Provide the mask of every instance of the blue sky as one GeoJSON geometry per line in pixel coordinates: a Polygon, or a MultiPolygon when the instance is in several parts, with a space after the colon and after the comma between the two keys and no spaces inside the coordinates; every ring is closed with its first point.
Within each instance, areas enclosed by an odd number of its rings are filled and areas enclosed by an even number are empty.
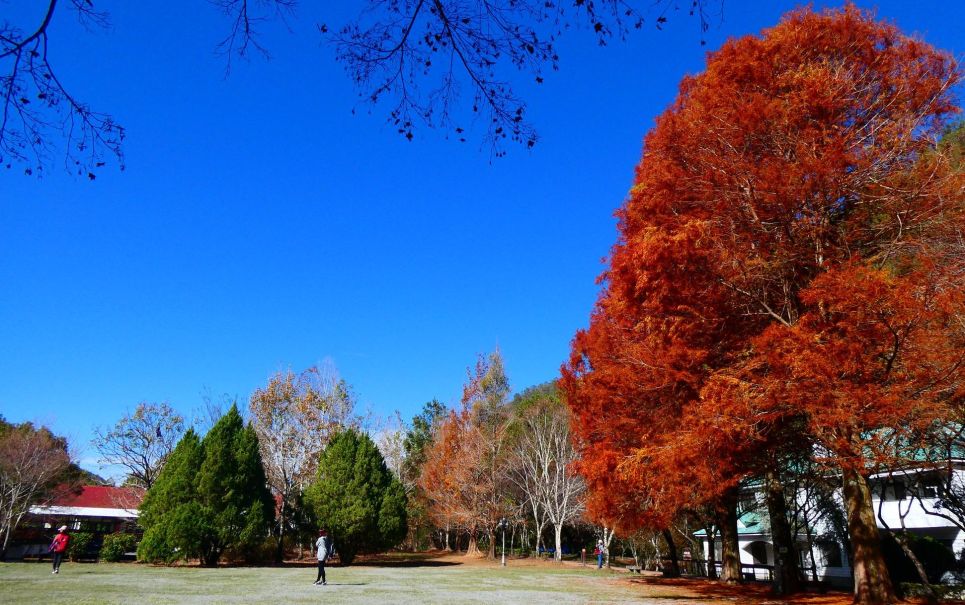
{"type": "MultiPolygon", "coordinates": [[[[323,15],[318,3],[304,2],[290,31],[270,27],[264,40],[274,57],[235,63],[229,78],[214,48],[229,26],[215,8],[200,0],[166,3],[163,12],[145,3],[102,0],[97,5],[112,12],[112,30],[86,32],[64,10],[53,24],[51,51],[70,90],[94,107],[113,114],[127,129],[127,171],[104,170],[94,183],[68,175],[56,165],[40,180],[15,170],[0,172],[0,411],[11,421],[36,420],[73,439],[86,466],[97,471],[90,440],[94,427],[110,425],[139,401],[167,401],[187,415],[199,406],[203,392],[246,398],[275,371],[302,368],[331,359],[358,393],[362,407],[410,418],[429,398],[455,404],[474,355],[500,346],[515,390],[555,378],[575,330],[585,325],[597,291],[595,279],[616,236],[613,212],[625,198],[645,133],[674,97],[681,76],[701,70],[705,53],[729,38],[767,28],[796,3],[726,1],[722,21],[714,21],[701,48],[696,20],[674,13],[664,29],[637,31],[628,42],[598,48],[588,31],[569,32],[561,47],[561,70],[539,87],[521,83],[542,140],[532,152],[511,148],[508,157],[492,160],[488,147],[445,140],[443,132],[422,131],[409,143],[385,122],[383,106],[352,115],[356,93],[312,24],[338,25],[357,3],[345,0],[323,15]]],[[[858,2],[961,58],[965,17],[956,2],[858,2]]],[[[19,19],[41,1],[0,2],[0,18],[19,19]]]]}

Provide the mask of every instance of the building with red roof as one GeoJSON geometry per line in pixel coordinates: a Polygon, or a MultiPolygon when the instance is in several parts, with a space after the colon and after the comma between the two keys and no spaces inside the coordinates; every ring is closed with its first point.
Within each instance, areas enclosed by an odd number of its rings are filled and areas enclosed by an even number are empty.
{"type": "Polygon", "coordinates": [[[17,559],[26,556],[43,556],[52,536],[60,526],[67,526],[69,532],[87,532],[93,534],[92,546],[98,549],[104,535],[118,532],[139,533],[136,522],[145,491],[141,488],[88,485],[63,490],[46,503],[30,507],[28,515],[15,533],[13,543],[8,550],[7,557],[17,559]]]}

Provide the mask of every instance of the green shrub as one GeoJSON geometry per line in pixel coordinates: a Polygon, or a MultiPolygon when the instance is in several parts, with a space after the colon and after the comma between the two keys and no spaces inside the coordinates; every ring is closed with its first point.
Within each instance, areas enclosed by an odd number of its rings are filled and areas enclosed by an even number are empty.
{"type": "Polygon", "coordinates": [[[76,532],[69,535],[69,540],[67,552],[68,556],[71,561],[77,561],[88,556],[88,550],[94,537],[92,533],[88,532],[76,532]]]}
{"type": "Polygon", "coordinates": [[[115,562],[120,561],[125,553],[134,551],[137,541],[137,537],[132,534],[117,533],[104,536],[103,543],[100,552],[100,558],[105,561],[110,562],[115,562]]]}
{"type": "Polygon", "coordinates": [[[167,529],[165,525],[159,524],[151,527],[145,532],[137,548],[137,558],[139,561],[152,563],[173,563],[177,558],[177,552],[168,544],[167,537],[167,529]]]}
{"type": "MultiPolygon", "coordinates": [[[[957,601],[965,597],[965,587],[961,586],[952,586],[948,585],[932,584],[931,588],[937,598],[941,600],[957,601]]],[[[919,583],[903,582],[898,585],[902,595],[906,598],[931,599],[932,595],[928,588],[924,585],[919,583]]]]}

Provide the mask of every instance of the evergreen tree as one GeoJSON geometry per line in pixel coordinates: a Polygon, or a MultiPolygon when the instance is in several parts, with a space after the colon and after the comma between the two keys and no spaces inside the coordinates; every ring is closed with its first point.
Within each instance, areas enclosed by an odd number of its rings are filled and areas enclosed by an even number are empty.
{"type": "Polygon", "coordinates": [[[320,457],[317,478],[306,491],[305,498],[320,526],[328,529],[334,538],[336,549],[343,564],[349,565],[357,554],[382,551],[395,545],[405,537],[407,524],[405,492],[401,484],[388,469],[383,458],[373,441],[366,435],[350,429],[334,437],[320,457]]]}
{"type": "Polygon", "coordinates": [[[178,525],[180,521],[191,516],[183,514],[190,508],[194,509],[197,504],[197,492],[195,487],[198,471],[203,461],[204,453],[201,442],[194,430],[189,428],[170,455],[167,463],[146,495],[140,508],[139,523],[146,531],[138,547],[138,559],[152,562],[172,562],[179,557],[186,558],[199,555],[202,541],[196,537],[205,533],[196,527],[203,520],[200,516],[191,522],[196,531],[190,531],[178,525]]]}
{"type": "Polygon", "coordinates": [[[198,473],[197,486],[198,500],[213,520],[215,531],[214,539],[206,545],[202,558],[205,565],[214,566],[226,551],[248,558],[253,548],[265,537],[272,518],[273,505],[259,451],[257,437],[253,429],[245,426],[236,405],[232,405],[228,412],[212,427],[203,441],[204,459],[198,473]]]}
{"type": "Polygon", "coordinates": [[[177,559],[199,558],[205,566],[214,566],[225,552],[248,559],[266,535],[273,510],[273,502],[268,490],[255,433],[250,427],[245,427],[236,406],[232,407],[200,441],[193,429],[187,432],[173,452],[163,471],[145,497],[138,522],[147,530],[137,552],[140,559],[153,562],[172,562],[177,559]]]}

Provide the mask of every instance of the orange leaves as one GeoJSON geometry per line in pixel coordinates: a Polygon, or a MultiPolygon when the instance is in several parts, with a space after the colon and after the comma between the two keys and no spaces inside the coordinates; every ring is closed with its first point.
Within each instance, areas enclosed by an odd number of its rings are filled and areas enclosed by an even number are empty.
{"type": "Polygon", "coordinates": [[[883,269],[875,269],[855,262],[819,276],[800,296],[808,308],[794,328],[772,326],[755,340],[754,347],[767,369],[757,375],[768,392],[754,404],[762,410],[780,408],[804,413],[811,433],[857,470],[871,464],[891,464],[918,445],[913,441],[936,420],[951,417],[949,391],[965,379],[965,350],[961,330],[954,334],[955,315],[965,310],[960,291],[941,291],[928,272],[896,276],[883,269]],[[881,444],[882,431],[886,431],[888,444],[881,444]]]}
{"type": "Polygon", "coordinates": [[[681,82],[679,98],[648,134],[630,197],[618,213],[620,234],[588,329],[577,334],[561,383],[574,414],[574,429],[584,444],[582,468],[593,492],[591,511],[637,524],[666,518],[673,510],[709,499],[754,469],[775,448],[819,444],[855,468],[895,457],[896,442],[946,414],[954,388],[961,390],[964,255],[954,237],[963,228],[963,178],[944,153],[935,153],[933,136],[956,108],[950,90],[963,76],[953,58],[850,6],[820,13],[797,9],[762,35],[731,41],[709,56],[706,71],[681,82]]]}

